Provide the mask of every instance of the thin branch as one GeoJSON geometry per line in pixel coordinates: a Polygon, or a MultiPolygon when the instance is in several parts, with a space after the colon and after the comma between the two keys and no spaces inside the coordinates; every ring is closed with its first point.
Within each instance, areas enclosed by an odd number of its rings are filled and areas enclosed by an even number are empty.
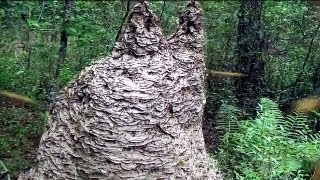
{"type": "Polygon", "coordinates": [[[42,3],[42,5],[41,12],[37,21],[38,23],[41,18],[44,10],[45,1],[43,0],[42,3]]]}
{"type": "MultiPolygon", "coordinates": [[[[123,27],[127,18],[129,14],[130,8],[130,0],[128,0],[127,3],[126,12],[124,16],[123,17],[121,25],[117,33],[114,44],[119,40],[120,36],[122,32],[123,27]]],[[[116,45],[112,46],[114,47],[116,45]]]]}
{"type": "Polygon", "coordinates": [[[166,0],[163,0],[163,2],[162,11],[159,19],[161,20],[165,9],[166,4],[166,0]]]}
{"type": "Polygon", "coordinates": [[[121,2],[123,10],[127,9],[126,8],[124,1],[125,0],[121,0],[121,2]]]}
{"type": "Polygon", "coordinates": [[[308,51],[303,63],[302,68],[302,69],[294,82],[283,89],[286,89],[290,87],[295,86],[300,82],[305,69],[305,67],[307,63],[310,56],[311,52],[313,48],[314,40],[318,33],[320,29],[320,20],[315,31],[314,32],[312,39],[311,39],[308,51]]]}

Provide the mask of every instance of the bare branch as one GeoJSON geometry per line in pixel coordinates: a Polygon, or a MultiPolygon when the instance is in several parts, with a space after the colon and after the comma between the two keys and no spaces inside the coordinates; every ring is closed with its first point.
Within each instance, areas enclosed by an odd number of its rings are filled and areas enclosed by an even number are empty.
{"type": "Polygon", "coordinates": [[[126,20],[128,16],[130,9],[130,0],[128,0],[127,3],[126,11],[124,16],[123,16],[121,25],[118,31],[115,39],[115,43],[119,40],[123,27],[126,20]]]}
{"type": "Polygon", "coordinates": [[[301,80],[302,78],[302,76],[305,70],[305,67],[309,59],[311,52],[313,48],[314,40],[318,33],[320,28],[320,20],[319,22],[316,29],[315,30],[313,34],[313,36],[310,42],[310,44],[308,50],[308,51],[304,60],[302,67],[302,69],[298,75],[295,81],[291,84],[284,88],[285,89],[296,86],[301,80]]]}

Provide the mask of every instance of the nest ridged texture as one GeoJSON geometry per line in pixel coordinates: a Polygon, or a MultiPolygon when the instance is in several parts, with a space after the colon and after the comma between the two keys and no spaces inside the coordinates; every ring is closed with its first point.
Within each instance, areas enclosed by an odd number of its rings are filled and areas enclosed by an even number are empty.
{"type": "Polygon", "coordinates": [[[202,131],[202,116],[205,102],[204,87],[204,72],[205,68],[202,49],[203,32],[201,26],[201,11],[196,3],[190,3],[185,13],[180,19],[180,25],[176,33],[166,40],[163,35],[154,14],[148,10],[146,3],[140,2],[134,6],[128,18],[125,30],[120,39],[116,44],[111,56],[102,59],[93,63],[82,71],[79,76],[62,91],[53,105],[48,122],[48,128],[42,136],[38,153],[38,165],[19,177],[22,179],[108,179],[112,180],[123,179],[135,180],[140,179],[179,179],[183,180],[192,179],[204,180],[209,179],[222,179],[216,168],[210,165],[206,154],[202,131]]]}

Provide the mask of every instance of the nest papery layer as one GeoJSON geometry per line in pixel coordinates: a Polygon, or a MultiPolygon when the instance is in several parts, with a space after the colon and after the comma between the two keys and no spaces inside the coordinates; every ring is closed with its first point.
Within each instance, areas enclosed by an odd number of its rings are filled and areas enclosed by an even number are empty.
{"type": "Polygon", "coordinates": [[[19,177],[23,179],[148,179],[222,179],[214,167],[210,167],[205,149],[201,125],[203,109],[205,104],[204,87],[204,61],[202,53],[202,44],[203,34],[201,26],[201,11],[197,4],[193,3],[189,4],[186,12],[180,19],[180,25],[176,33],[166,40],[163,35],[155,17],[147,8],[146,3],[137,3],[130,14],[125,31],[110,57],[104,58],[93,63],[81,72],[79,76],[64,89],[53,106],[48,122],[48,129],[42,136],[38,153],[38,165],[19,177]]]}

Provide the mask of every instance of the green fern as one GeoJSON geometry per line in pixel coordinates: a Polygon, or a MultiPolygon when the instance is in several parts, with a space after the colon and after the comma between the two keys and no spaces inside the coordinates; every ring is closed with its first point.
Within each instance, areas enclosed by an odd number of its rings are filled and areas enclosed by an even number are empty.
{"type": "MultiPolygon", "coordinates": [[[[286,133],[289,138],[298,139],[311,142],[320,140],[320,132],[314,132],[308,127],[311,123],[306,114],[296,114],[290,115],[286,117],[283,117],[282,113],[276,103],[266,98],[262,98],[259,105],[258,116],[264,113],[264,116],[271,116],[275,121],[275,123],[279,129],[283,129],[286,133]]],[[[216,119],[217,124],[216,128],[218,131],[220,139],[227,133],[233,133],[239,131],[239,122],[244,120],[240,120],[239,117],[241,117],[241,111],[237,107],[223,103],[222,104],[217,115],[217,121],[216,119]]]]}
{"type": "Polygon", "coordinates": [[[297,139],[301,141],[303,141],[307,140],[310,135],[312,135],[313,132],[312,131],[309,127],[308,116],[307,116],[303,114],[296,114],[292,116],[291,115],[286,117],[284,121],[280,121],[281,124],[285,129],[288,133],[288,136],[293,139],[297,139]]]}
{"type": "Polygon", "coordinates": [[[216,128],[218,132],[220,137],[222,137],[225,133],[236,132],[239,130],[239,122],[238,118],[239,118],[241,113],[239,109],[234,106],[226,104],[227,103],[223,102],[217,114],[217,118],[216,121],[217,125],[216,128]]]}
{"type": "Polygon", "coordinates": [[[276,179],[274,180],[304,179],[308,178],[311,164],[319,157],[320,147],[320,135],[312,132],[308,125],[308,116],[302,115],[283,117],[276,103],[266,98],[262,98],[260,104],[256,120],[247,121],[239,121],[236,108],[228,105],[222,106],[219,116],[218,126],[220,131],[224,133],[221,139],[222,143],[217,153],[216,157],[220,162],[221,168],[225,173],[225,179],[276,179]],[[223,122],[223,117],[225,117],[223,122]]]}

